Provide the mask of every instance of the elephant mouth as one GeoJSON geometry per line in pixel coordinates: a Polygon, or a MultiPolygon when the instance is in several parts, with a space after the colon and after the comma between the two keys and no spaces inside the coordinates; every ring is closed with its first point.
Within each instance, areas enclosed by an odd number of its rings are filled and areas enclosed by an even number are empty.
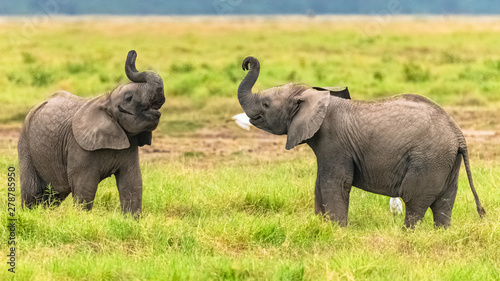
{"type": "Polygon", "coordinates": [[[254,122],[258,122],[262,121],[262,117],[263,118],[261,114],[259,114],[252,116],[248,116],[249,121],[252,122],[252,121],[254,122]]]}
{"type": "Polygon", "coordinates": [[[261,123],[263,119],[262,115],[258,115],[254,117],[249,117],[249,122],[254,125],[255,125],[256,122],[257,124],[261,123]]]}
{"type": "Polygon", "coordinates": [[[158,120],[161,116],[161,114],[159,110],[163,104],[164,103],[164,99],[161,100],[156,102],[154,102],[144,111],[146,115],[147,116],[152,120],[158,120]]]}
{"type": "Polygon", "coordinates": [[[150,108],[150,109],[143,111],[143,113],[147,118],[148,119],[153,121],[157,121],[158,122],[161,116],[161,114],[159,110],[154,108],[150,108]]]}
{"type": "Polygon", "coordinates": [[[158,110],[150,109],[149,110],[143,111],[143,113],[142,115],[145,120],[144,120],[147,125],[145,127],[146,130],[151,131],[155,130],[158,125],[160,120],[161,114],[158,110]]]}
{"type": "Polygon", "coordinates": [[[159,110],[164,103],[164,99],[155,103],[151,104],[151,109],[158,110],[159,110]]]}
{"type": "Polygon", "coordinates": [[[131,115],[132,115],[134,114],[124,109],[119,105],[118,106],[118,110],[123,113],[131,115]]]}

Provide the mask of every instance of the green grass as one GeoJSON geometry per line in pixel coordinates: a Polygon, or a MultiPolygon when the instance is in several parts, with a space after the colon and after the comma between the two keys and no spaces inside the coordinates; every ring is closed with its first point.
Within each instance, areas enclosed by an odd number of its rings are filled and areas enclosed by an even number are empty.
{"type": "MultiPolygon", "coordinates": [[[[341,228],[313,214],[313,188],[315,168],[312,161],[305,159],[294,162],[282,162],[259,165],[252,164],[237,166],[221,164],[209,169],[199,169],[197,163],[168,163],[144,164],[142,168],[144,176],[144,212],[140,221],[120,214],[118,195],[112,178],[105,180],[99,188],[93,211],[87,212],[76,209],[68,199],[60,207],[52,209],[17,210],[18,265],[16,276],[19,280],[35,279],[40,280],[76,279],[91,280],[143,280],[147,279],[178,280],[239,280],[243,279],[304,280],[336,279],[377,280],[397,279],[416,280],[497,280],[500,276],[500,237],[498,232],[500,205],[500,190],[494,183],[500,181],[500,166],[474,166],[473,174],[488,214],[486,218],[479,219],[466,179],[462,175],[451,226],[448,230],[434,229],[430,213],[414,231],[402,230],[403,216],[394,217],[388,210],[388,198],[354,189],[351,195],[350,222],[348,228],[341,228]]],[[[5,226],[6,213],[2,212],[1,220],[5,226]]],[[[10,277],[5,270],[1,276],[10,277]]]]}
{"type": "MultiPolygon", "coordinates": [[[[300,82],[315,86],[348,86],[354,98],[365,99],[376,98],[405,92],[423,94],[443,105],[465,105],[486,106],[497,105],[500,100],[497,90],[500,86],[500,58],[497,47],[500,43],[496,22],[467,20],[401,21],[395,19],[383,24],[384,29],[368,32],[376,19],[368,18],[362,21],[326,21],[302,20],[296,23],[276,20],[253,22],[235,20],[229,23],[215,20],[204,22],[175,20],[134,23],[125,19],[107,22],[86,20],[82,22],[54,22],[38,25],[32,30],[21,33],[23,22],[7,22],[0,25],[0,36],[5,39],[1,45],[4,74],[0,79],[0,102],[5,110],[0,111],[0,121],[18,123],[30,108],[57,90],[66,90],[80,96],[92,96],[112,90],[116,85],[127,81],[123,68],[126,55],[131,48],[138,51],[137,67],[142,70],[153,68],[163,77],[168,100],[190,100],[195,110],[206,107],[214,97],[229,99],[231,111],[237,111],[236,89],[245,73],[241,68],[241,63],[246,56],[252,55],[261,60],[262,73],[256,86],[256,90],[290,82],[300,82]],[[414,34],[407,33],[410,28],[414,34]]],[[[209,120],[216,120],[219,115],[209,115],[209,120]]],[[[167,112],[171,106],[168,102],[163,110],[167,112]]],[[[167,122],[175,115],[166,115],[167,122]]]]}
{"type": "Polygon", "coordinates": [[[426,95],[446,107],[465,130],[499,130],[498,109],[500,105],[500,66],[498,21],[395,20],[385,23],[381,31],[367,36],[363,32],[375,19],[369,18],[363,20],[322,22],[306,20],[299,22],[269,20],[253,22],[213,20],[202,22],[181,19],[135,23],[127,20],[68,22],[55,21],[40,25],[26,36],[18,33],[23,27],[23,22],[0,22],[2,61],[4,75],[0,77],[0,131],[18,130],[30,107],[40,102],[56,90],[66,90],[81,96],[93,96],[113,89],[117,84],[126,82],[123,67],[127,51],[137,49],[137,69],[154,68],[164,78],[166,99],[161,122],[154,136],[152,150],[161,138],[177,144],[178,150],[162,153],[141,154],[144,189],[142,218],[138,220],[121,214],[118,194],[113,177],[100,183],[92,212],[80,211],[69,198],[57,208],[22,210],[17,188],[16,274],[7,272],[7,167],[17,165],[16,138],[0,137],[0,223],[1,280],[500,280],[500,181],[499,144],[473,139],[468,142],[475,185],[488,216],[480,220],[463,169],[450,229],[434,229],[430,210],[415,230],[403,230],[403,216],[393,216],[389,211],[389,198],[352,188],[348,227],[342,228],[314,214],[314,189],[316,165],[313,153],[304,146],[285,153],[284,143],[274,144],[276,150],[262,149],[260,139],[268,136],[241,131],[228,123],[231,115],[242,112],[235,95],[237,86],[245,74],[240,65],[245,56],[252,55],[260,59],[263,70],[255,89],[262,89],[292,81],[321,86],[348,86],[354,99],[368,99],[408,92],[426,95]],[[235,138],[244,145],[221,155],[188,142],[198,140],[197,145],[209,137],[214,140],[235,138]]]}

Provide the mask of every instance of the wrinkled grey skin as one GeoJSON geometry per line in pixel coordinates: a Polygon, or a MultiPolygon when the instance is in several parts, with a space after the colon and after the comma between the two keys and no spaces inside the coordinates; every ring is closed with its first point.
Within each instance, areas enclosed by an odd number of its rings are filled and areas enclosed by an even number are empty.
{"type": "Polygon", "coordinates": [[[101,180],[114,174],[116,178],[123,213],[140,214],[142,204],[142,181],[138,156],[138,147],[151,144],[152,132],[157,126],[161,115],[158,110],[165,102],[162,79],[154,72],[138,72],[135,67],[136,51],[130,51],[126,60],[125,69],[127,76],[132,82],[118,87],[111,92],[89,100],[75,96],[66,92],[58,92],[30,111],[25,120],[18,144],[18,151],[20,167],[22,205],[30,208],[41,203],[46,203],[50,195],[57,205],[72,192],[75,202],[83,205],[85,209],[91,210],[98,184],[101,180]]]}
{"type": "Polygon", "coordinates": [[[411,228],[422,218],[429,206],[433,212],[435,226],[448,227],[457,190],[459,169],[463,157],[471,189],[474,195],[479,215],[483,217],[485,213],[474,188],[469,165],[466,142],[462,132],[449,115],[435,103],[421,96],[407,94],[374,101],[355,101],[345,97],[332,95],[328,88],[310,88],[303,85],[290,84],[265,90],[258,94],[250,92],[258,77],[260,68],[259,62],[254,57],[247,57],[243,63],[243,69],[249,72],[239,86],[238,95],[240,104],[254,126],[277,135],[287,134],[286,149],[290,149],[302,143],[307,143],[313,150],[317,158],[317,177],[315,191],[315,213],[326,214],[332,220],[343,226],[347,224],[348,215],[349,195],[352,186],[371,192],[392,197],[401,197],[405,203],[406,209],[405,225],[411,228]]]}

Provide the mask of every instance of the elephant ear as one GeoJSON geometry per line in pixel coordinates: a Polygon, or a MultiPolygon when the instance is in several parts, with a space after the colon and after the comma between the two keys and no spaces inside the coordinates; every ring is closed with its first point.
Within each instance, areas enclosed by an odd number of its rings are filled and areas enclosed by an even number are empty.
{"type": "Polygon", "coordinates": [[[330,94],[327,92],[321,92],[306,90],[298,96],[297,103],[298,108],[295,113],[288,128],[287,137],[286,149],[289,150],[313,137],[314,135],[319,129],[325,117],[330,99],[330,94]]]}
{"type": "Polygon", "coordinates": [[[311,87],[314,89],[320,91],[329,91],[330,93],[330,95],[346,99],[351,99],[350,94],[348,90],[348,87],[311,87]]]}
{"type": "Polygon", "coordinates": [[[119,150],[128,148],[130,145],[128,138],[121,126],[106,112],[104,103],[99,99],[94,99],[84,104],[75,114],[72,121],[72,129],[76,142],[84,149],[88,151],[92,151],[100,149],[114,149],[119,150]]]}
{"type": "Polygon", "coordinates": [[[145,145],[151,145],[152,137],[152,132],[148,131],[143,131],[145,132],[142,132],[137,135],[138,145],[139,146],[141,147],[145,145]]]}

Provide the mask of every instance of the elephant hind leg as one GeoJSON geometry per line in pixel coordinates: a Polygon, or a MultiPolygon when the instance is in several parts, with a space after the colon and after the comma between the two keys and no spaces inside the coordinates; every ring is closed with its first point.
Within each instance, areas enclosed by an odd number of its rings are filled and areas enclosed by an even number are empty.
{"type": "Polygon", "coordinates": [[[29,178],[24,180],[22,175],[21,178],[21,195],[22,205],[30,209],[38,205],[43,202],[44,192],[44,187],[48,184],[38,177],[39,176],[29,175],[30,176],[25,175],[24,178],[29,178]]]}
{"type": "Polygon", "coordinates": [[[401,197],[405,204],[406,213],[405,218],[405,226],[408,228],[414,228],[417,222],[423,218],[427,210],[436,198],[436,194],[425,194],[432,190],[431,188],[433,180],[429,180],[427,177],[423,177],[422,174],[430,174],[426,171],[417,172],[416,170],[409,170],[402,181],[401,188],[402,192],[401,197]]]}
{"type": "Polygon", "coordinates": [[[451,216],[453,205],[455,200],[456,190],[454,194],[449,196],[443,196],[439,198],[430,206],[433,213],[434,223],[436,227],[442,227],[446,228],[450,226],[451,216]]]}
{"type": "Polygon", "coordinates": [[[43,202],[44,192],[46,188],[47,184],[38,174],[29,156],[20,155],[19,159],[20,163],[20,175],[21,193],[21,197],[22,205],[28,208],[31,208],[43,202]]]}
{"type": "Polygon", "coordinates": [[[79,205],[85,210],[91,210],[93,207],[93,203],[98,186],[100,181],[96,171],[84,171],[73,174],[70,180],[70,184],[71,190],[73,194],[73,200],[75,205],[79,205]]]}
{"type": "Polygon", "coordinates": [[[428,199],[430,200],[419,200],[418,202],[405,202],[405,207],[406,211],[405,218],[405,226],[408,228],[413,229],[417,222],[421,220],[424,216],[429,206],[432,199],[428,199]],[[424,202],[429,201],[429,203],[424,202]]]}
{"type": "Polygon", "coordinates": [[[459,171],[461,163],[461,157],[462,156],[458,155],[455,163],[446,181],[444,190],[442,194],[434,201],[430,207],[433,213],[435,227],[442,227],[447,228],[450,224],[452,211],[455,200],[458,187],[458,183],[459,171]]]}

